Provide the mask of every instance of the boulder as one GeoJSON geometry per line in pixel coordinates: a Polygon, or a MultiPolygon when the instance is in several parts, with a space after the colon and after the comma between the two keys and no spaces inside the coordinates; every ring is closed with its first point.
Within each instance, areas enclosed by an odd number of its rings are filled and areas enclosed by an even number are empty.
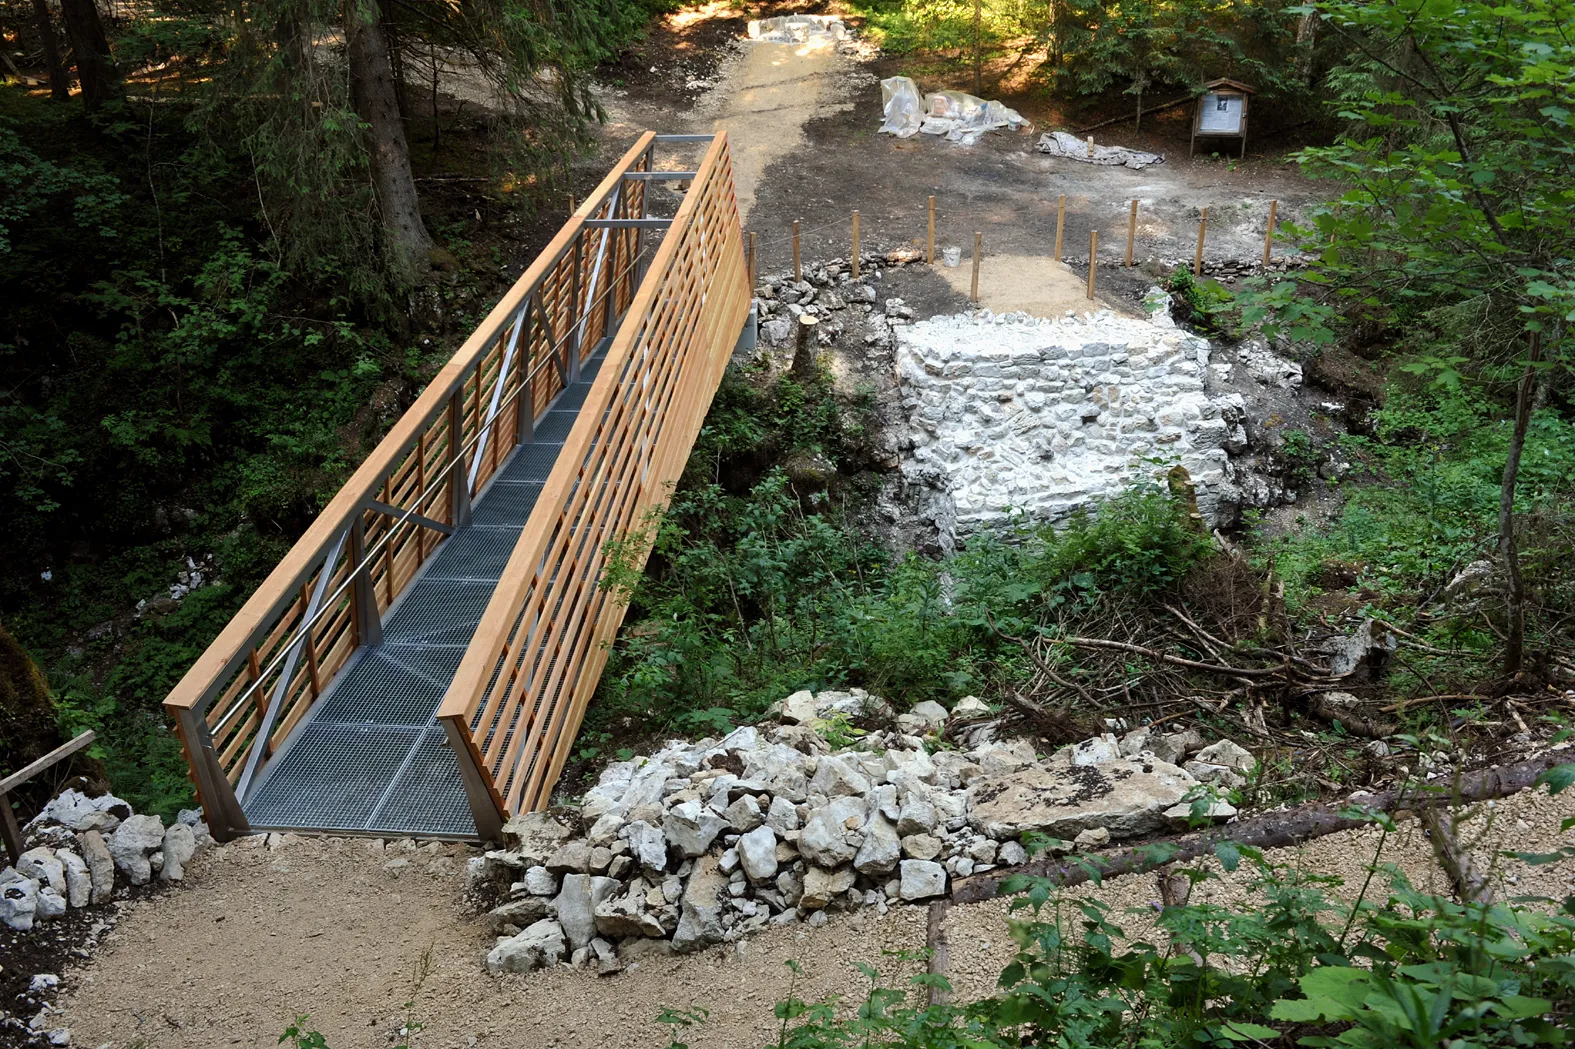
{"type": "Polygon", "coordinates": [[[844,869],[832,871],[811,867],[804,873],[801,893],[796,906],[801,911],[812,911],[822,909],[851,889],[856,881],[856,875],[852,870],[844,869]]]}
{"type": "Polygon", "coordinates": [[[1115,838],[1128,838],[1166,828],[1165,810],[1179,803],[1197,781],[1181,768],[1150,758],[1117,758],[1096,766],[1075,766],[1059,756],[1048,765],[1025,768],[1008,775],[983,775],[972,780],[967,793],[969,819],[975,830],[991,839],[1016,838],[1029,830],[1069,839],[1093,827],[1105,827],[1115,838]]]}
{"type": "Polygon", "coordinates": [[[124,873],[131,885],[144,885],[152,879],[150,855],[163,844],[164,828],[159,816],[145,815],[132,815],[117,827],[107,842],[109,852],[117,868],[124,873]]]}
{"type": "Polygon", "coordinates": [[[39,883],[8,867],[0,872],[0,921],[12,929],[25,932],[31,930],[38,907],[39,883]]]}
{"type": "Polygon", "coordinates": [[[619,939],[630,937],[663,937],[665,933],[660,921],[646,909],[646,894],[643,881],[625,894],[607,899],[596,906],[595,913],[598,932],[604,936],[619,939]]]}
{"type": "Polygon", "coordinates": [[[625,833],[633,857],[647,874],[660,876],[666,869],[668,860],[666,839],[662,830],[639,819],[627,825],[625,833]]]}
{"type": "Polygon", "coordinates": [[[891,871],[901,858],[901,846],[897,830],[890,821],[880,814],[875,814],[868,819],[865,828],[865,839],[854,857],[853,866],[861,873],[872,877],[891,871]]]}
{"type": "Polygon", "coordinates": [[[808,785],[809,792],[831,798],[845,797],[866,794],[871,788],[871,782],[858,763],[851,755],[829,755],[820,758],[815,772],[808,785]]]}
{"type": "Polygon", "coordinates": [[[1398,636],[1382,621],[1367,619],[1351,635],[1333,638],[1326,645],[1325,650],[1329,658],[1329,673],[1336,677],[1348,676],[1354,680],[1367,680],[1382,669],[1398,645],[1398,636]]]}
{"type": "MultiPolygon", "coordinates": [[[[16,872],[52,888],[58,893],[65,893],[67,889],[63,864],[58,858],[54,850],[46,847],[40,847],[25,851],[18,858],[15,866],[16,872]]],[[[6,803],[3,798],[0,803],[6,803]]]]}
{"type": "MultiPolygon", "coordinates": [[[[1224,821],[1238,814],[1237,808],[1223,799],[1213,799],[1200,806],[1200,817],[1206,820],[1224,821]]],[[[1193,825],[1193,802],[1183,802],[1166,810],[1164,814],[1171,828],[1177,830],[1184,830],[1193,825]]]]}
{"type": "Polygon", "coordinates": [[[903,858],[919,860],[933,860],[939,855],[943,846],[941,840],[927,834],[914,834],[902,838],[900,843],[903,858]]]}
{"type": "Polygon", "coordinates": [[[102,834],[96,830],[88,830],[79,835],[79,845],[88,868],[91,884],[91,903],[98,904],[111,900],[114,889],[115,863],[102,834]]]}
{"type": "Polygon", "coordinates": [[[663,821],[663,831],[666,841],[690,858],[697,857],[705,853],[715,839],[728,825],[725,819],[696,800],[689,800],[674,806],[667,814],[663,821]]]}
{"type": "Polygon", "coordinates": [[[1107,734],[1072,745],[1069,756],[1071,764],[1078,766],[1093,766],[1105,763],[1121,756],[1120,744],[1113,735],[1107,734]]]}
{"type": "Polygon", "coordinates": [[[945,895],[947,878],[945,869],[937,862],[911,859],[900,862],[899,898],[910,902],[945,895]]]}
{"type": "Polygon", "coordinates": [[[737,850],[740,863],[746,876],[753,882],[759,883],[775,877],[779,868],[776,854],[777,844],[775,834],[769,827],[760,826],[742,835],[738,841],[737,850]]]}
{"type": "Polygon", "coordinates": [[[88,905],[92,900],[92,881],[87,864],[77,853],[68,849],[59,849],[56,854],[63,866],[67,888],[67,899],[71,907],[80,908],[88,905]]]}
{"type": "Polygon", "coordinates": [[[622,887],[613,879],[582,874],[568,874],[563,877],[561,889],[551,904],[559,925],[572,948],[576,950],[588,946],[597,931],[596,907],[622,887]]]}
{"type": "Polygon", "coordinates": [[[29,827],[47,823],[55,823],[77,832],[92,830],[108,833],[114,830],[121,821],[133,814],[130,805],[115,796],[107,794],[92,799],[76,789],[68,789],[49,801],[35,818],[29,823],[29,827]]]}
{"type": "Polygon", "coordinates": [[[185,865],[195,856],[197,848],[196,838],[190,826],[177,822],[166,830],[161,848],[164,858],[164,863],[160,870],[160,879],[166,881],[183,881],[185,865]]]}
{"type": "Polygon", "coordinates": [[[798,846],[804,858],[813,864],[829,868],[851,863],[864,841],[864,826],[866,822],[866,803],[862,797],[840,797],[813,813],[799,834],[798,846]]]}
{"type": "Polygon", "coordinates": [[[506,927],[511,925],[517,930],[523,929],[547,917],[548,906],[547,901],[538,897],[525,897],[507,902],[489,911],[487,917],[489,929],[494,936],[505,935],[506,927]]]}
{"type": "Polygon", "coordinates": [[[557,964],[565,954],[565,940],[563,931],[556,921],[544,919],[533,924],[517,935],[499,941],[487,956],[486,964],[491,973],[524,972],[557,964]]]}
{"type": "Polygon", "coordinates": [[[680,907],[679,921],[672,939],[672,949],[678,953],[688,953],[722,941],[725,935],[722,916],[728,897],[728,879],[719,872],[715,857],[703,856],[696,863],[685,890],[680,907]]]}

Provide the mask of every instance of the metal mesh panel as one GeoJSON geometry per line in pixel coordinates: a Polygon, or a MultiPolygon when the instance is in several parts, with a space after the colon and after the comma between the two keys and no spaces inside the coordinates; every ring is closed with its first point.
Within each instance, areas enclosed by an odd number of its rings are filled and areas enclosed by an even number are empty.
{"type": "MultiPolygon", "coordinates": [[[[391,618],[384,625],[384,642],[398,644],[468,644],[490,598],[497,576],[491,579],[464,581],[424,578],[412,585],[391,618]]],[[[470,532],[462,532],[456,539],[465,537],[470,532]]]]}
{"type": "Polygon", "coordinates": [[[456,835],[474,835],[476,831],[453,751],[448,747],[444,730],[437,726],[426,730],[383,803],[368,821],[368,829],[406,833],[456,835]]]}
{"type": "Polygon", "coordinates": [[[318,723],[403,725],[418,727],[428,724],[442,697],[448,682],[415,673],[394,659],[390,659],[384,650],[371,650],[356,662],[355,666],[336,682],[332,692],[321,704],[314,719],[318,723]]]}
{"type": "Polygon", "coordinates": [[[486,527],[474,526],[454,536],[437,557],[423,581],[480,580],[493,584],[499,579],[521,531],[521,525],[510,522],[500,522],[503,526],[486,527]]]}
{"type": "Polygon", "coordinates": [[[578,414],[577,410],[555,410],[546,413],[537,423],[534,435],[537,440],[548,442],[561,442],[566,439],[578,414]]]}
{"type": "MultiPolygon", "coordinates": [[[[522,445],[514,456],[499,473],[499,481],[524,482],[545,482],[562,447],[560,443],[533,442],[522,445]]],[[[478,504],[477,509],[484,505],[492,496],[490,489],[478,504]]]]}
{"type": "Polygon", "coordinates": [[[378,726],[352,726],[313,722],[271,771],[265,783],[246,804],[247,817],[255,826],[325,829],[362,829],[423,731],[417,728],[378,726]]]}
{"type": "Polygon", "coordinates": [[[500,481],[489,488],[484,498],[473,511],[473,524],[478,527],[491,527],[513,525],[526,519],[543,487],[540,482],[522,482],[500,481]]]}

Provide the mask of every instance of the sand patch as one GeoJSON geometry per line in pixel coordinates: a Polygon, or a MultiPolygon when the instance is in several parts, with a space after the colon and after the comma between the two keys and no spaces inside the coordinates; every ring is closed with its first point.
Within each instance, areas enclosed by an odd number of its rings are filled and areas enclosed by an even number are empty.
{"type": "MultiPolygon", "coordinates": [[[[1096,272],[1096,298],[1088,299],[1086,277],[1050,257],[1015,254],[990,254],[987,249],[980,263],[980,305],[996,313],[1022,311],[1038,317],[1058,318],[1069,311],[1080,313],[1108,309],[1126,316],[1141,316],[1128,304],[1098,295],[1096,272]]],[[[957,267],[943,266],[938,257],[935,269],[956,291],[969,295],[972,278],[972,258],[966,253],[957,267]]]]}

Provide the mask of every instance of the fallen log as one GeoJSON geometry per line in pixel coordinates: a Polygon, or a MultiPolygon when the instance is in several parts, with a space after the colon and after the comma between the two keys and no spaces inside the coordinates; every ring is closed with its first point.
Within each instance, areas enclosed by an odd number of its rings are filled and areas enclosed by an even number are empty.
{"type": "Polygon", "coordinates": [[[1457,781],[1438,783],[1435,793],[1430,787],[1397,788],[1335,805],[1318,802],[1266,814],[1210,830],[1077,857],[1041,857],[1016,867],[964,879],[953,884],[951,898],[954,903],[982,902],[998,896],[1006,880],[1019,874],[1047,879],[1062,887],[1071,887],[1094,879],[1148,871],[1170,863],[1184,862],[1212,853],[1219,844],[1270,848],[1296,845],[1334,832],[1359,828],[1369,821],[1342,813],[1351,807],[1386,813],[1403,807],[1420,811],[1433,807],[1505,797],[1532,786],[1545,771],[1558,765],[1575,761],[1575,750],[1552,751],[1524,762],[1461,775],[1457,781]]]}

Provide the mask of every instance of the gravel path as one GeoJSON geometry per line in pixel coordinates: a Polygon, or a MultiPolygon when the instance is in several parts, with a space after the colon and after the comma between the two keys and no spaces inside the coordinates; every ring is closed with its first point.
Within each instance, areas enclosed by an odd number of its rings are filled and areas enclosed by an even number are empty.
{"type": "MultiPolygon", "coordinates": [[[[791,986],[790,959],[802,964],[799,996],[862,995],[864,985],[853,964],[866,961],[892,969],[885,951],[922,949],[927,915],[924,907],[835,915],[825,928],[774,928],[745,941],[684,958],[650,958],[610,978],[564,969],[522,976],[489,977],[480,964],[491,939],[460,899],[464,848],[432,845],[374,852],[366,841],[298,838],[273,851],[236,842],[199,859],[184,886],[123,908],[120,924],[94,961],[67,975],[63,1006],[74,1044],[159,1047],[274,1046],[283,1027],[305,1012],[334,1049],[387,1046],[410,1000],[422,1047],[529,1046],[533,1049],[660,1049],[668,1043],[656,1017],[665,1006],[708,1008],[710,1021],[687,1037],[694,1049],[747,1049],[771,1041],[773,1005],[791,986]],[[431,971],[416,987],[423,956],[431,971]]],[[[1003,901],[953,909],[948,925],[953,981],[962,995],[987,994],[1009,954],[1003,901]]],[[[1498,803],[1483,846],[1547,851],[1560,843],[1558,820],[1575,812],[1575,791],[1556,799],[1529,793],[1498,803]]],[[[1343,876],[1353,894],[1376,844],[1376,831],[1334,835],[1297,850],[1276,850],[1272,858],[1343,876]]],[[[1575,864],[1535,868],[1504,860],[1499,873],[1503,895],[1575,892],[1575,864]]],[[[1427,887],[1444,888],[1416,823],[1408,821],[1384,854],[1427,887]]],[[[1157,893],[1151,876],[1114,879],[1096,893],[1117,907],[1148,910],[1157,893]]],[[[1198,890],[1220,902],[1241,897],[1247,876],[1242,871],[1198,890]]],[[[1130,933],[1143,932],[1141,917],[1127,918],[1130,933]]]]}

